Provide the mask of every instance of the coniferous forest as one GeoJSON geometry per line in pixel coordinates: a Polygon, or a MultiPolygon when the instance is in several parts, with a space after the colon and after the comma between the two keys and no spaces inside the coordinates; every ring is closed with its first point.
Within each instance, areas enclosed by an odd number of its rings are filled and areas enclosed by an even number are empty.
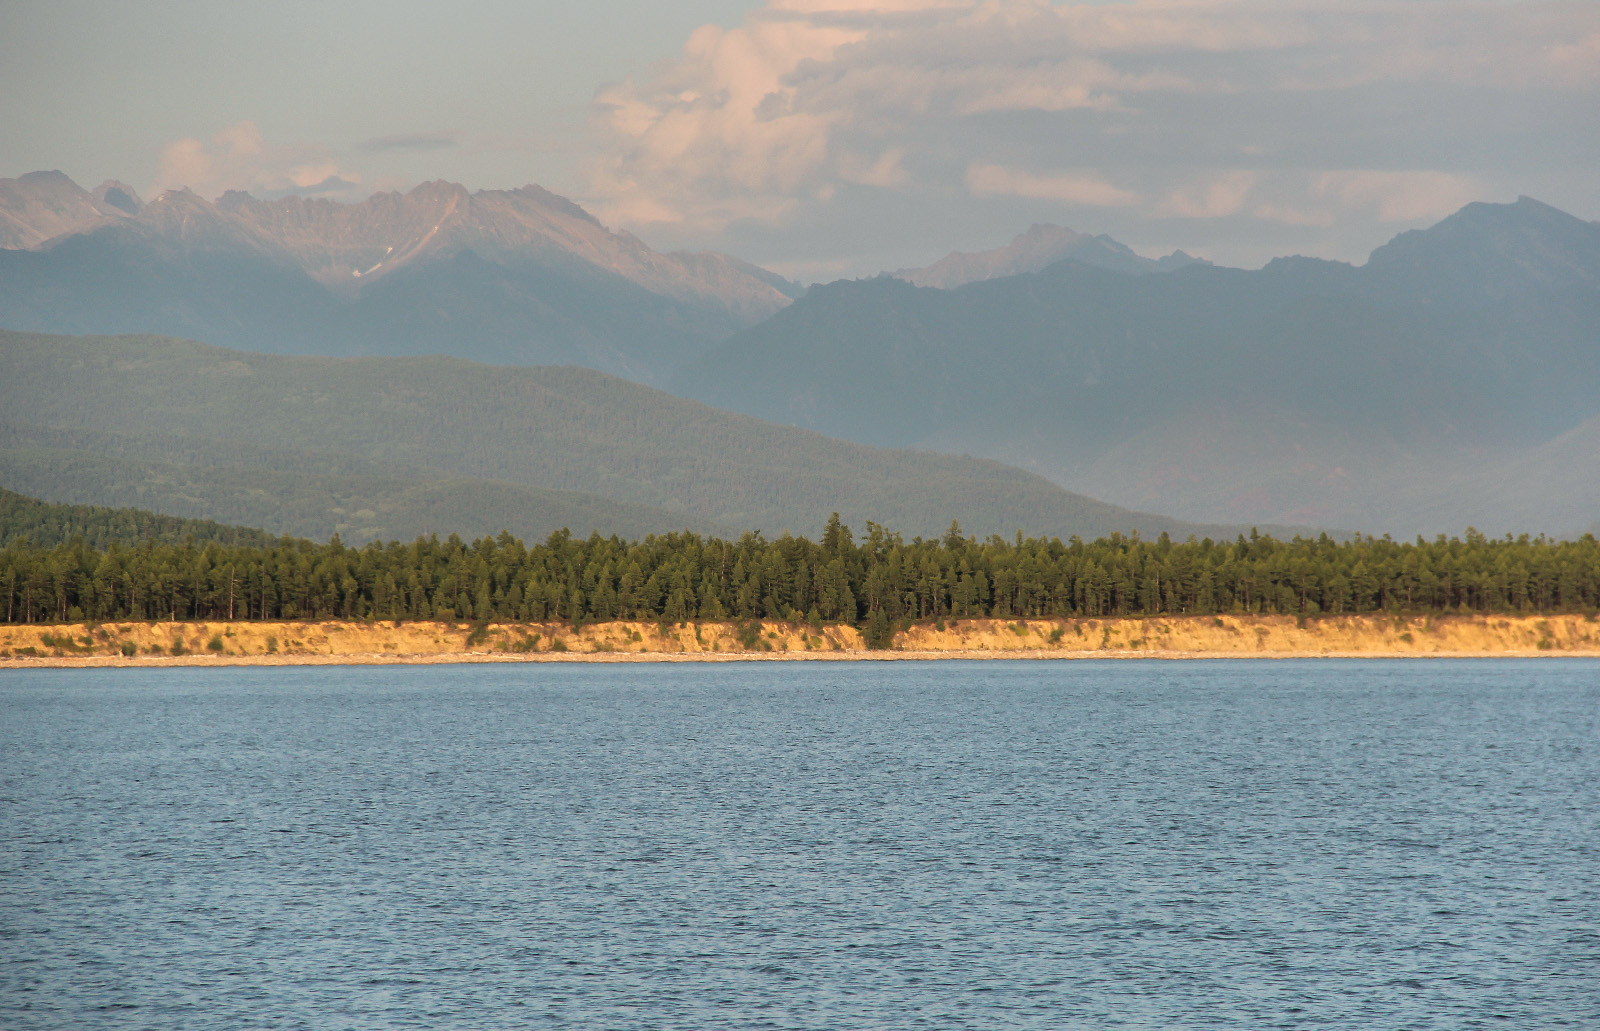
{"type": "Polygon", "coordinates": [[[16,539],[0,550],[0,617],[11,623],[129,620],[429,619],[482,621],[733,620],[769,619],[853,624],[881,642],[898,626],[950,617],[1086,617],[1226,613],[1315,615],[1372,612],[1592,612],[1600,608],[1600,542],[1590,535],[1570,541],[1523,537],[1420,540],[1240,537],[1229,541],[1112,536],[1093,541],[965,536],[955,524],[942,538],[909,540],[872,523],[858,536],[834,517],[817,541],[786,535],[772,541],[751,532],[734,541],[685,533],[648,536],[639,541],[558,532],[531,548],[507,533],[466,544],[456,536],[348,547],[336,537],[324,545],[289,537],[252,542],[146,539],[96,548],[81,534],[47,547],[16,539]]]}
{"type": "Polygon", "coordinates": [[[126,544],[146,541],[171,544],[188,542],[221,544],[233,546],[263,546],[275,538],[264,531],[206,520],[176,517],[134,508],[50,503],[0,487],[0,547],[23,540],[49,547],[80,537],[97,550],[105,550],[113,541],[126,544]]]}

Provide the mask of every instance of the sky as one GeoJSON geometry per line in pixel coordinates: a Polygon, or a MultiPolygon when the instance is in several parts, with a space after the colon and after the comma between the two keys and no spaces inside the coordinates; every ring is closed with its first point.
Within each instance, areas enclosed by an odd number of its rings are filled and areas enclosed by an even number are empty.
{"type": "Polygon", "coordinates": [[[1529,194],[1586,219],[1600,219],[1600,1],[1582,0],[1133,0],[1094,3],[1039,0],[587,0],[583,3],[487,0],[245,4],[212,0],[150,0],[136,4],[0,1],[0,177],[57,167],[88,188],[114,177],[147,195],[185,185],[210,198],[230,188],[350,199],[443,178],[477,189],[542,184],[661,249],[721,249],[810,283],[929,263],[949,251],[996,247],[1037,221],[1108,234],[1151,256],[1176,249],[1247,268],[1291,252],[1357,261],[1398,232],[1430,224],[1472,200],[1504,202],[1529,194]]]}

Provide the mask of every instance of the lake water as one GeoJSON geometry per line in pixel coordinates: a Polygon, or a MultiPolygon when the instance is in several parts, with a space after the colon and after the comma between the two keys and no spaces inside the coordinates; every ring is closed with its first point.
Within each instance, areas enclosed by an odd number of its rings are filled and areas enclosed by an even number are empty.
{"type": "Polygon", "coordinates": [[[1600,662],[1554,659],[1510,661],[756,663],[17,671],[0,673],[0,1028],[696,1028],[1600,1028],[1600,662]]]}

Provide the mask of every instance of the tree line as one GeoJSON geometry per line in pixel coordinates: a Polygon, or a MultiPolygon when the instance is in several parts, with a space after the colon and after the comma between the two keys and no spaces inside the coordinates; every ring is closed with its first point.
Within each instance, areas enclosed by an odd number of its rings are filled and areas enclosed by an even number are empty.
{"type": "Polygon", "coordinates": [[[17,541],[0,550],[0,613],[6,622],[347,619],[488,621],[775,620],[849,623],[878,640],[912,622],[959,618],[1092,617],[1224,613],[1313,615],[1374,612],[1590,612],[1600,609],[1600,545],[1591,534],[1569,542],[1529,536],[1492,539],[1470,531],[1464,537],[1398,542],[1385,537],[1275,539],[1254,534],[1223,541],[1112,535],[1098,540],[973,538],[954,525],[941,538],[908,540],[873,523],[858,537],[835,516],[817,541],[786,535],[771,541],[754,532],[732,541],[685,532],[632,540],[558,532],[532,547],[505,533],[468,543],[455,536],[356,547],[283,538],[257,544],[144,542],[96,549],[81,537],[50,548],[17,541]]]}

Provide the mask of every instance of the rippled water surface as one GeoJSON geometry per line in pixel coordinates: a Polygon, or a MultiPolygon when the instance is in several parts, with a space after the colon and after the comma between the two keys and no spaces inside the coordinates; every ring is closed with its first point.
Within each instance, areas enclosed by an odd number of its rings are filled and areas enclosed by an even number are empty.
{"type": "Polygon", "coordinates": [[[1536,1028],[1600,1026],[1600,663],[1558,660],[1496,662],[1006,662],[17,671],[0,674],[0,1028],[1536,1028]]]}

